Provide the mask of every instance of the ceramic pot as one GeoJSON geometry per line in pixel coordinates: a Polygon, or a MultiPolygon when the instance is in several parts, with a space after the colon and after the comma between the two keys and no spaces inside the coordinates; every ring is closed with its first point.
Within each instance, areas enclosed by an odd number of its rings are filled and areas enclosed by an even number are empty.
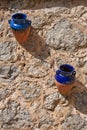
{"type": "Polygon", "coordinates": [[[9,20],[10,28],[11,26],[14,35],[17,41],[21,44],[25,43],[28,39],[30,34],[31,21],[29,20],[27,20],[27,15],[22,13],[15,13],[14,15],[13,13],[11,20],[9,20]]]}
{"type": "Polygon", "coordinates": [[[72,68],[74,67],[68,64],[63,64],[63,66],[62,64],[56,72],[55,78],[55,82],[58,88],[58,90],[61,94],[65,95],[68,94],[75,85],[76,83],[75,84],[76,79],[75,74],[76,76],[76,72],[74,68],[72,68]]]}
{"type": "Polygon", "coordinates": [[[16,30],[12,29],[12,31],[17,41],[21,44],[22,44],[26,43],[29,37],[30,33],[30,26],[29,28],[22,30],[16,30]]]}

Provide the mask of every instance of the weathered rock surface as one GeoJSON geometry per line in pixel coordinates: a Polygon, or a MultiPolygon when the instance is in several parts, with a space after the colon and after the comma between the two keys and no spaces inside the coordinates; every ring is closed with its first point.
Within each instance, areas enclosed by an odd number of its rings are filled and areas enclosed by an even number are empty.
{"type": "Polygon", "coordinates": [[[87,111],[87,102],[86,97],[87,99],[87,94],[84,90],[84,92],[78,93],[75,94],[76,102],[75,100],[76,109],[80,110],[82,113],[86,113],[87,111]]]}
{"type": "Polygon", "coordinates": [[[10,42],[6,41],[8,42],[0,43],[0,61],[13,61],[15,59],[16,53],[15,55],[16,43],[14,42],[10,42]]]}
{"type": "Polygon", "coordinates": [[[55,108],[58,104],[59,103],[61,102],[64,103],[66,102],[66,100],[60,93],[56,92],[53,93],[45,97],[44,106],[46,109],[50,110],[54,110],[55,108]]]}
{"type": "Polygon", "coordinates": [[[83,33],[77,28],[72,25],[68,20],[64,19],[61,20],[56,24],[49,30],[48,31],[46,37],[47,41],[46,39],[47,46],[48,45],[56,49],[61,49],[66,50],[68,51],[77,49],[79,47],[87,47],[87,35],[83,35],[85,34],[83,33]]]}
{"type": "Polygon", "coordinates": [[[85,125],[86,121],[82,119],[79,115],[74,115],[67,117],[63,123],[62,126],[64,130],[76,130],[74,129],[78,130],[82,130],[82,129],[85,125]]]}
{"type": "Polygon", "coordinates": [[[0,125],[2,121],[2,123],[1,127],[4,128],[14,128],[15,127],[16,128],[25,127],[23,126],[27,127],[25,126],[30,127],[31,127],[31,119],[30,115],[28,111],[20,107],[18,103],[14,101],[10,102],[9,102],[6,107],[5,109],[0,111],[0,125]]]}
{"type": "Polygon", "coordinates": [[[39,86],[36,82],[31,84],[28,82],[22,82],[20,85],[19,89],[24,97],[25,97],[25,99],[29,100],[33,100],[39,97],[41,93],[40,94],[41,90],[41,86],[39,86]]]}
{"type": "Polygon", "coordinates": [[[0,2],[0,130],[35,130],[87,130],[87,4],[86,0],[66,0],[28,0],[18,0],[4,0],[0,2]],[[77,84],[76,86],[67,97],[62,96],[58,91],[57,87],[55,84],[54,78],[55,72],[62,63],[68,63],[74,66],[76,70],[77,84]],[[28,19],[32,20],[31,34],[28,40],[25,44],[21,46],[16,40],[9,26],[8,21],[13,13],[20,11],[27,14],[28,19]]]}
{"type": "Polygon", "coordinates": [[[29,70],[28,68],[28,73],[30,77],[34,77],[38,78],[46,76],[48,73],[49,68],[50,70],[50,64],[45,62],[40,63],[40,61],[38,65],[36,64],[30,65],[29,70]]]}
{"type": "Polygon", "coordinates": [[[0,69],[0,77],[6,79],[10,79],[8,78],[12,79],[16,78],[18,74],[18,72],[17,67],[12,65],[10,66],[3,65],[5,66],[1,66],[0,69]]]}
{"type": "Polygon", "coordinates": [[[10,95],[11,91],[10,89],[6,88],[1,88],[0,91],[0,101],[3,100],[10,95]]]}

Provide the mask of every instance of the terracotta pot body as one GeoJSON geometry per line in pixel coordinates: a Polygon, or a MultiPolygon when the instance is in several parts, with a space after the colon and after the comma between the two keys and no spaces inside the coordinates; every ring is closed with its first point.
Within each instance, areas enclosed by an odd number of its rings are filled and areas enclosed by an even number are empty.
{"type": "Polygon", "coordinates": [[[74,87],[76,86],[76,82],[73,82],[75,83],[65,85],[60,83],[55,80],[55,83],[57,87],[59,92],[63,95],[68,95],[71,91],[73,88],[74,87]]]}
{"type": "Polygon", "coordinates": [[[30,34],[31,21],[29,20],[27,20],[27,15],[22,13],[15,13],[14,15],[13,13],[11,20],[9,20],[10,28],[11,26],[14,35],[17,41],[21,44],[25,43],[27,41],[30,34]]]}
{"type": "Polygon", "coordinates": [[[28,39],[30,34],[30,26],[28,29],[20,30],[14,30],[12,29],[14,35],[16,39],[20,44],[25,44],[23,43],[27,42],[28,39]]]}
{"type": "Polygon", "coordinates": [[[56,72],[55,78],[55,82],[58,88],[58,90],[61,94],[65,95],[69,93],[74,86],[75,86],[76,82],[75,83],[76,79],[75,76],[76,72],[72,66],[68,64],[63,64],[63,66],[62,64],[56,72]]]}

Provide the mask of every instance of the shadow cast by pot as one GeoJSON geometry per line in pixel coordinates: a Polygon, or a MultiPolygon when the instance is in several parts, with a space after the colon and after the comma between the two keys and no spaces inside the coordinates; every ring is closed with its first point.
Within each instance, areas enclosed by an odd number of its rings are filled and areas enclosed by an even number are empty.
{"type": "Polygon", "coordinates": [[[31,27],[31,29],[29,37],[27,42],[23,44],[21,44],[24,49],[25,49],[30,53],[32,53],[30,54],[37,58],[43,60],[47,58],[49,55],[50,57],[50,50],[48,46],[46,44],[43,38],[37,34],[36,30],[35,29],[31,27]]]}
{"type": "Polygon", "coordinates": [[[70,95],[67,99],[68,100],[70,105],[74,106],[78,111],[84,114],[87,114],[87,88],[85,87],[84,86],[81,82],[77,81],[77,85],[76,88],[73,89],[71,94],[70,95]]]}

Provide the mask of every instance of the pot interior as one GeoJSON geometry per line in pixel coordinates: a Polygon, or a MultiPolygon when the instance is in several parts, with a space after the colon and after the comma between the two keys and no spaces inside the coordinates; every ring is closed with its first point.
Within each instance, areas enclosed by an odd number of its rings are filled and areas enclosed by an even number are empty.
{"type": "Polygon", "coordinates": [[[59,67],[61,68],[60,69],[65,72],[72,72],[72,67],[67,65],[63,65],[59,67]]]}
{"type": "Polygon", "coordinates": [[[20,13],[16,13],[18,14],[13,15],[13,18],[16,19],[25,19],[25,15],[20,13]]]}

